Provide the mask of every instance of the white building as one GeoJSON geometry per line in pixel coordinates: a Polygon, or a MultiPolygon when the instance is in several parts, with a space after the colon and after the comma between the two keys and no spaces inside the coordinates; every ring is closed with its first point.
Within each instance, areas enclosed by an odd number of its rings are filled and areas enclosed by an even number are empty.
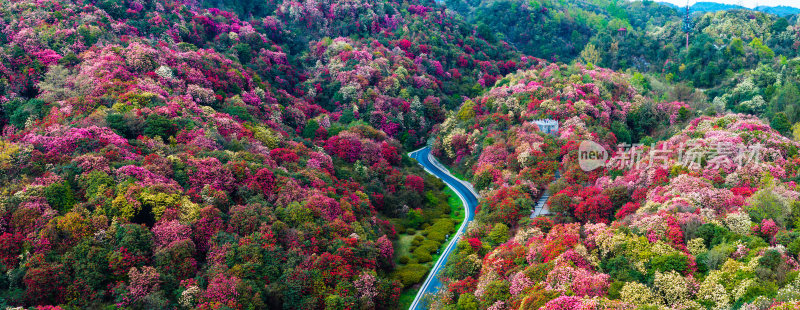
{"type": "Polygon", "coordinates": [[[542,119],[538,120],[534,120],[535,124],[539,127],[540,131],[550,134],[557,134],[559,126],[558,121],[551,119],[542,119]]]}

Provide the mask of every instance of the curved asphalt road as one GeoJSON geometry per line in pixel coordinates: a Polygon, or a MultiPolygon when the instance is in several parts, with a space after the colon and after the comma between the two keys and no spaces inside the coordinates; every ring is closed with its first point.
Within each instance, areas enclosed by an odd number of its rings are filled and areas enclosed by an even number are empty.
{"type": "Polygon", "coordinates": [[[474,210],[478,203],[478,195],[469,183],[458,179],[451,175],[430,153],[430,147],[425,147],[408,154],[410,157],[416,159],[423,167],[427,172],[439,178],[443,181],[454,191],[455,191],[464,204],[465,219],[464,220],[439,258],[435,263],[422,285],[410,307],[410,310],[426,309],[420,303],[421,298],[426,294],[431,294],[436,293],[441,284],[438,275],[446,263],[449,256],[456,247],[456,244],[466,229],[468,223],[472,221],[474,217],[474,210]]]}

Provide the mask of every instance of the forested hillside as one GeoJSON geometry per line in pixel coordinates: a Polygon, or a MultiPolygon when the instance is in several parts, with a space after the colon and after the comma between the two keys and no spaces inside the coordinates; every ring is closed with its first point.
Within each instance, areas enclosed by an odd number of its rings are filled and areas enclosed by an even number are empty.
{"type": "Polygon", "coordinates": [[[693,11],[687,16],[684,8],[676,8],[649,1],[474,1],[448,0],[447,7],[462,14],[475,24],[478,32],[505,40],[526,54],[549,60],[566,62],[575,61],[618,70],[649,74],[662,82],[683,84],[688,87],[707,90],[708,101],[714,103],[716,111],[730,110],[773,117],[779,112],[785,112],[791,123],[799,121],[794,110],[786,110],[786,96],[796,96],[797,81],[796,70],[800,35],[797,17],[792,15],[783,17],[749,10],[735,10],[711,12],[693,11]]]}
{"type": "Polygon", "coordinates": [[[476,187],[481,197],[475,216],[441,274],[442,290],[423,301],[431,309],[675,309],[795,309],[797,305],[800,209],[798,179],[800,125],[800,25],[797,17],[738,10],[691,14],[650,1],[436,1],[128,0],[12,0],[0,4],[0,307],[34,309],[405,309],[464,216],[458,197],[406,154],[429,144],[435,156],[476,187]],[[720,145],[765,146],[756,163],[733,165],[740,157],[698,158],[695,166],[674,155],[659,168],[581,170],[576,153],[582,140],[591,140],[613,155],[618,144],[642,143],[645,147],[676,151],[688,142],[708,151],[720,145]],[[528,218],[534,203],[548,189],[549,216],[528,218]],[[555,119],[561,127],[556,135],[543,134],[533,121],[555,119]]]}
{"type": "Polygon", "coordinates": [[[753,116],[738,114],[693,118],[693,107],[681,102],[655,102],[628,83],[626,77],[608,70],[550,64],[515,73],[482,96],[469,100],[442,124],[435,151],[465,173],[481,192],[482,199],[474,226],[458,244],[458,250],[443,272],[449,283],[429,300],[433,309],[632,309],[651,308],[734,309],[794,309],[796,305],[799,243],[798,234],[797,168],[799,143],[783,136],[753,116]],[[580,141],[592,140],[613,153],[616,144],[630,138],[623,122],[642,117],[660,120],[636,129],[637,133],[664,126],[683,128],[667,140],[656,143],[646,135],[644,154],[651,150],[666,152],[662,161],[654,162],[652,157],[630,158],[630,166],[614,166],[586,172],[576,160],[580,141]],[[715,153],[720,145],[742,146],[763,145],[764,149],[753,160],[737,166],[734,155],[703,155],[688,162],[680,156],[687,144],[715,153]],[[546,187],[552,194],[548,202],[549,216],[528,218],[534,200],[546,187]],[[558,135],[540,133],[533,121],[547,116],[562,121],[558,135]],[[561,170],[562,178],[552,183],[556,169],[561,170]]]}
{"type": "MultiPolygon", "coordinates": [[[[473,35],[469,26],[431,3],[380,2],[269,3],[263,16],[245,16],[188,2],[172,1],[117,2],[7,1],[0,4],[2,125],[0,251],[3,278],[0,282],[0,304],[7,306],[61,305],[82,308],[272,308],[303,309],[332,307],[397,308],[402,289],[420,280],[429,265],[420,259],[403,274],[394,253],[406,228],[424,228],[452,217],[442,183],[430,178],[403,154],[424,142],[431,127],[444,119],[446,109],[459,105],[462,95],[473,95],[526,61],[510,48],[473,35]]],[[[444,241],[430,234],[435,246],[444,241]]]]}

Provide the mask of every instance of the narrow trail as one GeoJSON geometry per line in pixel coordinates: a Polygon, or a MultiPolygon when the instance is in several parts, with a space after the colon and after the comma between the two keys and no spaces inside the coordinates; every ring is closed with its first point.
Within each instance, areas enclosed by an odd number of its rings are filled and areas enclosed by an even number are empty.
{"type": "MultiPolygon", "coordinates": [[[[546,207],[546,203],[549,199],[551,194],[549,190],[545,190],[543,194],[538,200],[531,214],[530,218],[534,218],[543,215],[549,214],[549,210],[546,207]]],[[[554,182],[561,178],[560,170],[556,170],[554,182]]]]}
{"type": "Polygon", "coordinates": [[[409,153],[410,157],[416,159],[423,167],[427,172],[439,178],[459,196],[464,206],[465,217],[461,225],[452,237],[445,249],[433,266],[414,299],[409,309],[414,310],[425,309],[420,301],[427,293],[434,294],[442,284],[439,278],[439,274],[446,263],[449,256],[456,247],[456,245],[462,235],[466,230],[467,226],[474,218],[474,211],[478,203],[478,195],[470,183],[458,179],[448,172],[449,171],[430,154],[430,147],[425,147],[409,153]]]}

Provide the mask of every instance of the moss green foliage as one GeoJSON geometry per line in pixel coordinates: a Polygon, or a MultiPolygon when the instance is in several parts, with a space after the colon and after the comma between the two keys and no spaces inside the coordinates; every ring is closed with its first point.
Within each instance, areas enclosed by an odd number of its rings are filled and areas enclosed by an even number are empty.
{"type": "Polygon", "coordinates": [[[17,98],[3,104],[3,109],[5,116],[8,118],[8,122],[18,128],[25,128],[25,125],[28,120],[34,121],[39,119],[44,116],[45,109],[46,105],[44,101],[37,99],[25,100],[21,98],[17,98]]]}
{"type": "Polygon", "coordinates": [[[656,256],[651,260],[651,264],[652,268],[660,272],[675,271],[682,273],[685,272],[688,267],[688,257],[684,255],[677,253],[672,254],[656,256]]]}
{"type": "Polygon", "coordinates": [[[151,137],[161,137],[165,142],[169,137],[174,135],[177,129],[176,124],[166,117],[161,115],[156,114],[152,114],[147,117],[145,123],[144,134],[151,137]]]}
{"type": "Polygon", "coordinates": [[[72,189],[69,184],[65,182],[55,183],[48,186],[43,189],[43,194],[48,203],[54,208],[62,212],[68,212],[77,202],[72,189]]]}
{"type": "Polygon", "coordinates": [[[423,279],[429,268],[423,265],[419,264],[410,264],[398,267],[394,273],[394,277],[400,281],[404,287],[408,287],[419,282],[423,279]]]}
{"type": "Polygon", "coordinates": [[[493,227],[489,234],[489,238],[496,244],[504,243],[509,237],[509,227],[502,223],[496,223],[493,227]]]}
{"type": "Polygon", "coordinates": [[[777,196],[771,189],[762,189],[755,193],[751,198],[751,204],[745,207],[754,223],[759,223],[765,219],[773,219],[778,225],[782,226],[786,225],[786,216],[791,214],[791,205],[786,201],[777,196]]]}

